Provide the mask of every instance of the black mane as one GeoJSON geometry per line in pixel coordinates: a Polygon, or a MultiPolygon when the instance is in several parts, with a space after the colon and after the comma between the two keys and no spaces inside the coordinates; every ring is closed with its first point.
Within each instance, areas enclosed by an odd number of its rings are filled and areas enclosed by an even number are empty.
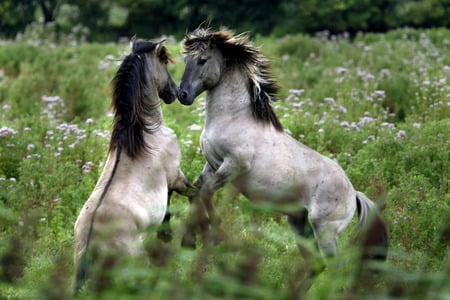
{"type": "Polygon", "coordinates": [[[135,158],[149,148],[144,139],[144,132],[150,133],[161,124],[157,123],[151,123],[145,117],[160,104],[152,104],[146,100],[148,87],[146,74],[147,66],[147,59],[145,53],[154,50],[157,44],[149,41],[140,41],[133,42],[132,53],[125,57],[112,81],[113,90],[112,101],[111,105],[114,111],[114,118],[112,135],[109,147],[111,151],[117,148],[124,149],[130,158],[135,158]]]}
{"type": "Polygon", "coordinates": [[[271,124],[278,130],[282,132],[283,128],[271,106],[271,102],[276,101],[278,96],[279,87],[271,71],[270,61],[263,55],[259,49],[250,44],[248,34],[233,35],[233,32],[225,30],[214,32],[207,29],[199,28],[186,36],[183,42],[184,52],[195,55],[200,53],[209,47],[217,47],[223,54],[227,62],[228,66],[236,66],[243,69],[249,80],[249,86],[252,102],[253,114],[256,120],[271,124]]]}

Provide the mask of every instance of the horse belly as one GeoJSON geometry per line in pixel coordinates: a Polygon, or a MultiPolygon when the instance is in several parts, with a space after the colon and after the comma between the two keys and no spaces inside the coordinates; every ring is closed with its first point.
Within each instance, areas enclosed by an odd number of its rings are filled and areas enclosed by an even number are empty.
{"type": "Polygon", "coordinates": [[[293,172],[286,172],[280,176],[277,176],[278,170],[269,167],[262,170],[249,173],[235,181],[234,184],[242,193],[247,198],[251,201],[259,204],[272,206],[276,211],[286,212],[297,211],[308,205],[308,196],[309,192],[308,187],[301,182],[293,172]],[[269,176],[262,176],[263,171],[269,176]]]}

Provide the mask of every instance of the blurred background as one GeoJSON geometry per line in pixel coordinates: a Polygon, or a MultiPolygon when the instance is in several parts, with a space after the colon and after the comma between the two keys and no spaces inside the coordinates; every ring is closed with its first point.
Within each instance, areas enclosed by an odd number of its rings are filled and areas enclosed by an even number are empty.
{"type": "Polygon", "coordinates": [[[128,37],[135,34],[142,37],[158,37],[164,35],[172,35],[179,40],[186,32],[194,29],[203,22],[207,22],[214,28],[224,25],[237,31],[249,31],[253,34],[280,36],[291,33],[314,33],[327,30],[330,34],[348,33],[352,36],[359,32],[383,32],[402,27],[424,28],[439,27],[450,27],[450,0],[283,0],[279,1],[265,0],[105,0],[0,0],[0,38],[14,39],[19,37],[33,26],[41,26],[47,30],[51,30],[55,37],[70,34],[77,38],[92,42],[118,41],[122,37],[128,37]]]}

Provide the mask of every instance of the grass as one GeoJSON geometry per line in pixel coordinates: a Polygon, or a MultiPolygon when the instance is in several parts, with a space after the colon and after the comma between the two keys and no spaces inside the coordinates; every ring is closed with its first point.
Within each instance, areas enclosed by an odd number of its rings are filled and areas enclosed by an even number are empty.
{"type": "MultiPolygon", "coordinates": [[[[282,87],[279,101],[273,104],[284,127],[298,140],[340,162],[357,189],[363,191],[378,203],[384,202],[383,215],[389,227],[391,249],[387,263],[368,266],[373,275],[359,273],[352,248],[350,228],[343,235],[340,242],[340,254],[330,262],[330,267],[315,280],[308,292],[301,288],[304,263],[295,246],[295,237],[284,218],[254,206],[242,196],[235,198],[226,189],[215,196],[217,209],[224,217],[222,226],[228,236],[227,242],[219,246],[192,251],[180,248],[179,243],[187,213],[187,199],[175,195],[172,205],[175,237],[171,244],[160,245],[150,238],[148,242],[153,255],[167,254],[163,266],[144,267],[132,264],[121,270],[116,288],[101,295],[83,294],[82,298],[122,299],[215,298],[287,299],[305,296],[311,299],[385,298],[425,299],[447,299],[450,295],[449,225],[450,113],[450,31],[446,29],[420,30],[404,29],[383,34],[360,34],[352,42],[343,37],[286,36],[280,39],[257,37],[255,41],[272,60],[275,73],[282,87]]],[[[95,185],[105,160],[112,118],[109,112],[110,82],[120,61],[128,51],[127,44],[32,45],[23,42],[2,42],[0,54],[0,299],[70,299],[73,276],[72,254],[73,226],[79,210],[95,185]]],[[[182,150],[182,169],[190,180],[195,180],[205,162],[199,150],[199,138],[203,124],[202,98],[189,108],[176,103],[163,107],[166,124],[177,133],[182,150]]],[[[177,83],[184,67],[179,44],[168,44],[177,62],[168,69],[177,83]]]]}

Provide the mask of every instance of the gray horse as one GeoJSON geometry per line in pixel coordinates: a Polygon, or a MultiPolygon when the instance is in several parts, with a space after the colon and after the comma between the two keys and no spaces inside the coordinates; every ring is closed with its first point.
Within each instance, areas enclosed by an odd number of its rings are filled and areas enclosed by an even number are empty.
{"type": "MultiPolygon", "coordinates": [[[[94,190],[84,205],[75,223],[75,265],[77,269],[75,287],[75,291],[79,290],[87,277],[93,263],[111,268],[119,258],[125,256],[142,256],[145,252],[143,243],[147,228],[169,221],[168,205],[172,191],[191,196],[194,190],[180,169],[180,150],[176,136],[172,130],[164,126],[160,102],[161,97],[165,103],[172,103],[176,95],[176,86],[167,70],[167,63],[172,59],[162,43],[140,40],[132,41],[132,53],[126,57],[120,66],[113,80],[113,90],[112,105],[115,112],[113,130],[106,164],[94,190]]],[[[160,238],[167,240],[171,239],[170,228],[166,227],[158,232],[160,238]]],[[[107,269],[99,272],[107,273],[107,269]]]]}
{"type": "Polygon", "coordinates": [[[220,223],[212,203],[212,195],[227,183],[231,183],[239,192],[252,201],[270,206],[287,215],[288,221],[299,235],[306,236],[312,232],[325,256],[336,255],[338,237],[352,219],[356,209],[359,214],[359,225],[371,223],[370,231],[366,231],[365,243],[370,249],[369,256],[385,260],[387,254],[388,240],[386,227],[373,202],[362,193],[355,190],[342,168],[334,161],[320,154],[294,139],[284,131],[270,104],[276,97],[278,87],[271,73],[269,62],[258,49],[251,45],[246,34],[237,35],[225,30],[216,32],[200,28],[186,35],[183,42],[186,66],[180,85],[178,97],[181,104],[190,105],[199,94],[206,90],[206,105],[205,124],[201,137],[201,148],[207,162],[196,184],[200,191],[193,202],[196,206],[192,211],[191,219],[197,219],[189,227],[182,241],[185,246],[195,247],[195,233],[220,223]]]}

